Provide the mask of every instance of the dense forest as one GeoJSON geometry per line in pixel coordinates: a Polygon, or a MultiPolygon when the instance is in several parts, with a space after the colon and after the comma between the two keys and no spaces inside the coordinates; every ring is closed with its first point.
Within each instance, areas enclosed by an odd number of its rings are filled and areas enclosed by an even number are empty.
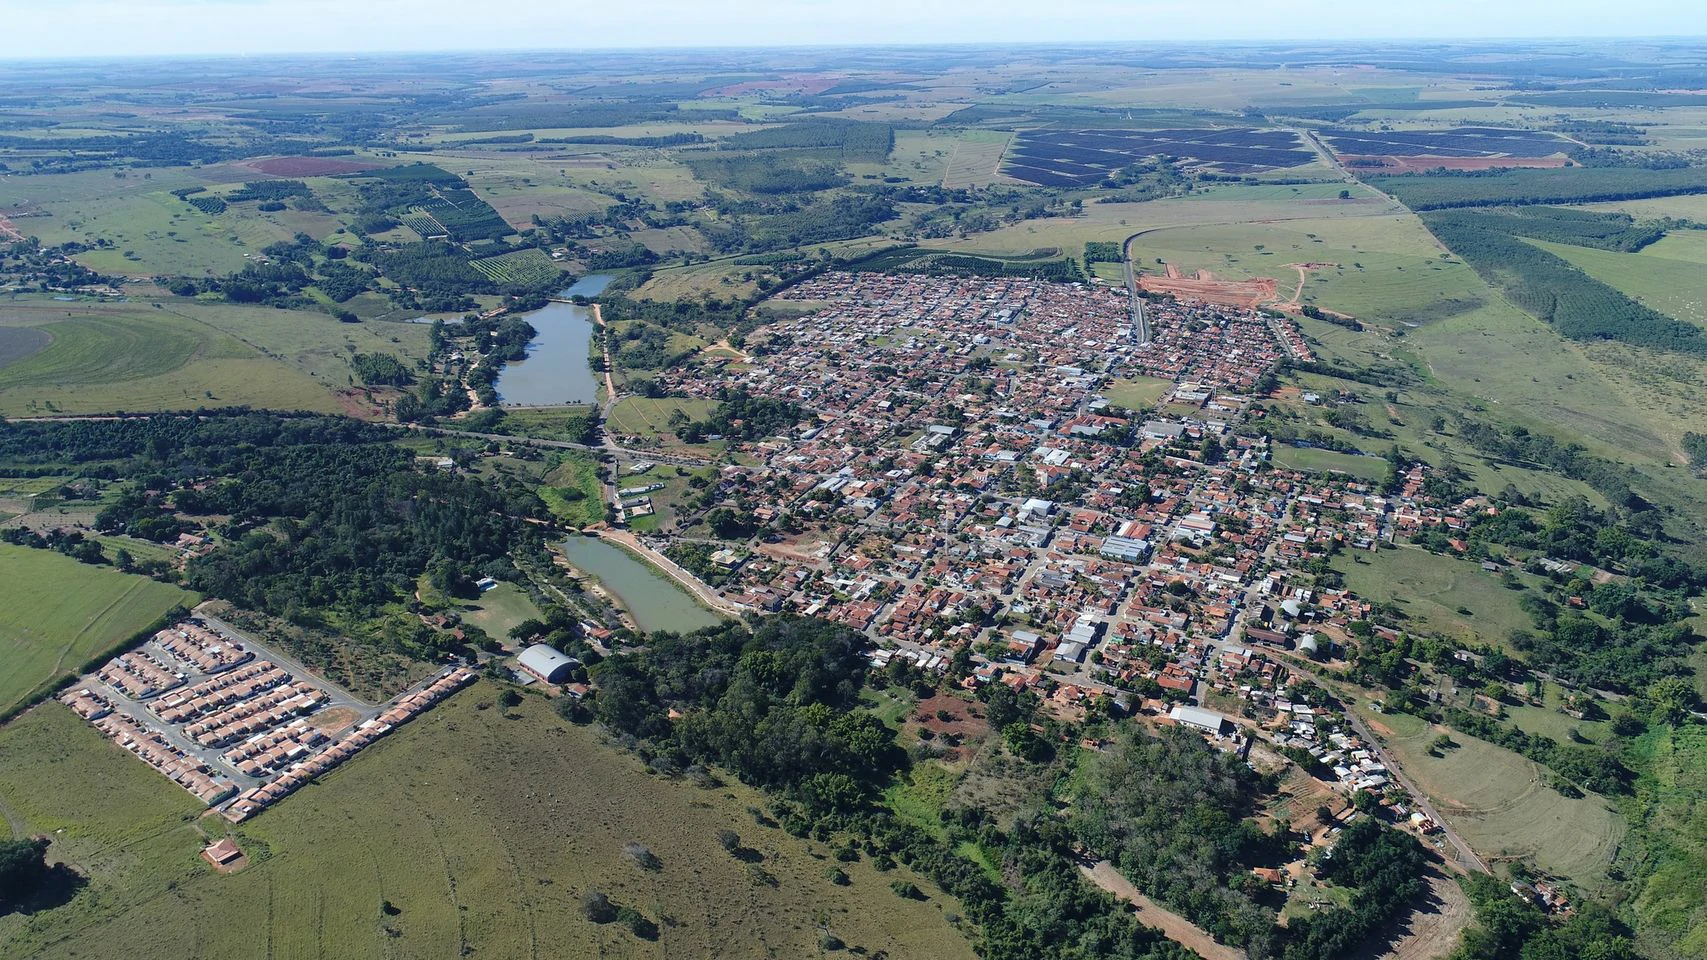
{"type": "MultiPolygon", "coordinates": [[[[1560,218],[1538,219],[1483,211],[1454,211],[1424,215],[1424,221],[1437,237],[1491,283],[1502,288],[1514,304],[1551,325],[1567,338],[1583,340],[1614,340],[1645,347],[1707,357],[1707,338],[1697,326],[1666,316],[1633,300],[1622,292],[1591,277],[1563,259],[1521,239],[1530,233],[1560,234],[1589,224],[1560,218]]],[[[1634,242],[1638,237],[1622,231],[1623,241],[1600,237],[1598,242],[1634,242]]]]}
{"type": "Polygon", "coordinates": [[[1556,168],[1552,169],[1506,169],[1478,172],[1449,172],[1415,175],[1369,177],[1370,184],[1396,197],[1414,210],[1424,211],[1497,205],[1573,204],[1707,193],[1707,167],[1655,170],[1622,167],[1556,168]]]}

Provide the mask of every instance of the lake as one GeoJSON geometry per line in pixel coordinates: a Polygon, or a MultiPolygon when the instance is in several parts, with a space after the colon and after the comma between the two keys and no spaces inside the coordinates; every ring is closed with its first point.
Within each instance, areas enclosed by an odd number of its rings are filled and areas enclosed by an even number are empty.
{"type": "Polygon", "coordinates": [[[621,548],[594,537],[570,537],[561,543],[565,556],[574,567],[596,578],[607,591],[614,595],[640,628],[648,632],[662,630],[685,632],[719,624],[723,619],[697,602],[687,591],[668,577],[621,548]]]}
{"type": "MultiPolygon", "coordinates": [[[[589,366],[589,348],[595,327],[591,307],[554,302],[524,316],[537,332],[528,346],[526,360],[506,364],[494,386],[502,404],[508,406],[544,406],[596,402],[600,378],[589,366]]],[[[588,274],[561,293],[566,299],[576,296],[595,297],[616,278],[610,274],[588,274]]]]}

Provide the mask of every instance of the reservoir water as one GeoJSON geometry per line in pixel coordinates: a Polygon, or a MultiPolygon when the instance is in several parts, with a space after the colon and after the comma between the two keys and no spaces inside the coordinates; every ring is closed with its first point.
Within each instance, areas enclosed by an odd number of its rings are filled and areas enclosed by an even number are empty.
{"type": "Polygon", "coordinates": [[[576,568],[596,578],[605,589],[615,596],[641,629],[648,632],[660,630],[686,632],[722,623],[722,618],[697,602],[687,591],[666,576],[621,548],[594,537],[575,536],[561,542],[565,557],[576,568]]]}
{"type": "MultiPolygon", "coordinates": [[[[599,379],[589,366],[589,345],[595,332],[591,307],[555,302],[524,316],[537,332],[528,346],[526,360],[505,365],[494,386],[503,405],[540,406],[596,402],[599,379]]],[[[610,274],[588,274],[561,293],[566,299],[576,296],[593,297],[602,292],[615,278],[610,274]]]]}

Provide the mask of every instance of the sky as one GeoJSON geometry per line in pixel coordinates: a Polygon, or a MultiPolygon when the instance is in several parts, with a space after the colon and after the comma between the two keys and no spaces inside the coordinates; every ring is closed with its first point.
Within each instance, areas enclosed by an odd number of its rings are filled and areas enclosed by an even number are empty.
{"type": "Polygon", "coordinates": [[[1621,0],[1615,7],[1602,0],[641,0],[623,3],[606,0],[67,0],[0,0],[0,23],[6,26],[0,59],[81,56],[462,50],[1020,42],[1155,42],[1235,40],[1680,36],[1707,36],[1707,4],[1699,0],[1621,0]]]}

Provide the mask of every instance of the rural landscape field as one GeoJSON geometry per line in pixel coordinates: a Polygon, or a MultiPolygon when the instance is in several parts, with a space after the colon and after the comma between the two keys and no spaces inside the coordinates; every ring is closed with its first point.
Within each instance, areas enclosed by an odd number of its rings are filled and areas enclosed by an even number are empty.
{"type": "MultiPolygon", "coordinates": [[[[709,26],[702,9],[658,17],[646,50],[588,10],[582,40],[552,34],[563,13],[540,8],[525,51],[452,52],[521,15],[501,2],[459,39],[418,40],[440,6],[376,31],[368,4],[325,10],[324,47],[274,0],[215,0],[148,25],[112,4],[90,4],[88,55],[60,59],[44,12],[19,12],[41,49],[0,68],[0,957],[805,957],[1172,960],[1692,960],[1707,951],[1707,46],[1697,39],[1436,40],[1217,41],[1206,10],[1187,42],[986,42],[1039,13],[961,5],[963,37],[927,25],[939,10],[884,14],[912,27],[867,46],[853,13],[793,10],[813,37],[775,36],[765,0],[709,26]],[[389,52],[308,54],[365,37],[389,52]]],[[[1308,33],[1323,13],[1232,7],[1275,37],[1308,33]]],[[[1109,37],[1165,23],[1092,1],[1109,37]]]]}

